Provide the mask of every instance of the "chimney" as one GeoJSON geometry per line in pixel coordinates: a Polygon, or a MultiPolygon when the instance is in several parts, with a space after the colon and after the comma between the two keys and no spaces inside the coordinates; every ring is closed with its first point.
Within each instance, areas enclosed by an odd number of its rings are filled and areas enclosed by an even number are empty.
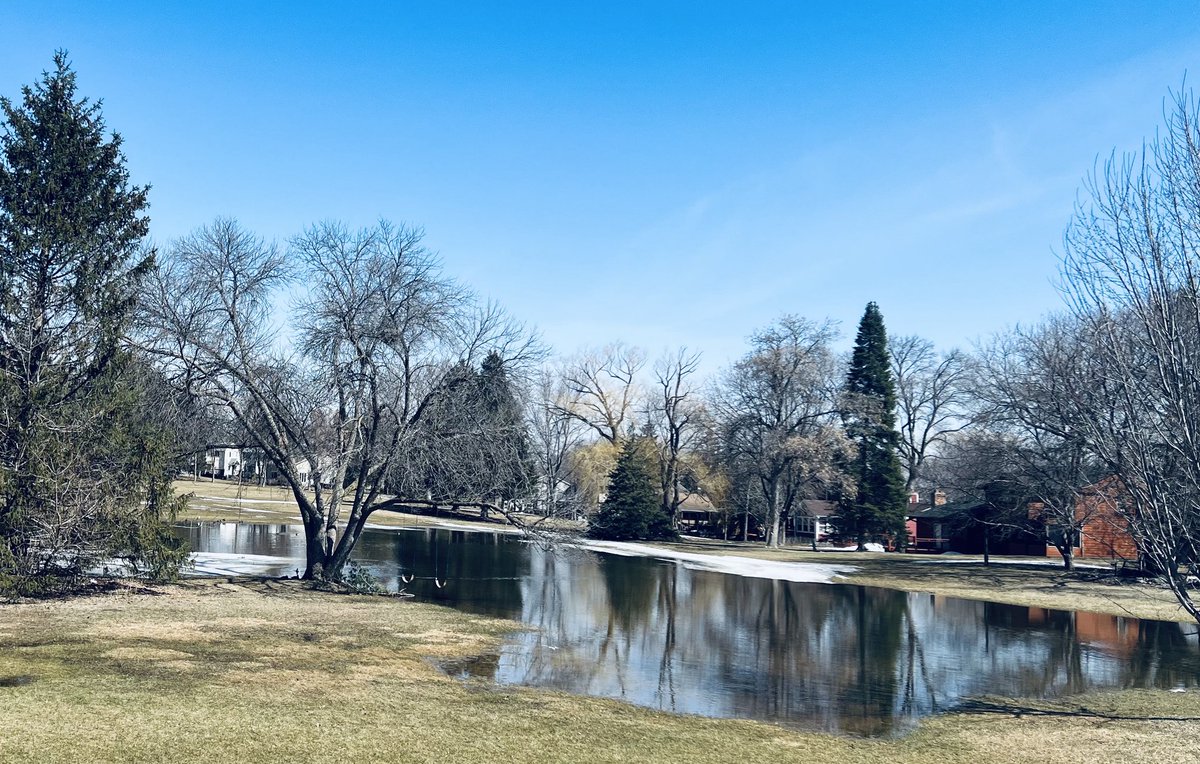
{"type": "Polygon", "coordinates": [[[946,504],[947,501],[945,492],[939,489],[934,491],[933,498],[933,506],[940,506],[946,504]]]}

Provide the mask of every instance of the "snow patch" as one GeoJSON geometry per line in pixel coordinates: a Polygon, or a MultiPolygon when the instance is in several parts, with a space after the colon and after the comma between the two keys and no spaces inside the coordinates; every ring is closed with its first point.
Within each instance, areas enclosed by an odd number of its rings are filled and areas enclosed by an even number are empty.
{"type": "Polygon", "coordinates": [[[292,506],[296,506],[296,502],[292,500],[255,499],[244,497],[240,499],[236,497],[220,496],[198,495],[193,499],[215,502],[223,504],[237,503],[239,501],[243,503],[258,504],[279,504],[292,506]]]}
{"type": "Polygon", "coordinates": [[[832,583],[836,577],[857,571],[856,566],[805,562],[785,562],[738,556],[722,556],[685,552],[632,542],[602,541],[585,541],[578,544],[581,548],[625,556],[640,556],[681,563],[688,569],[716,572],[755,578],[762,578],[804,583],[832,583]]]}
{"type": "Polygon", "coordinates": [[[248,554],[205,552],[197,552],[190,555],[194,572],[200,575],[219,576],[258,575],[278,575],[292,572],[297,568],[301,570],[305,569],[305,560],[298,558],[248,554]]]}

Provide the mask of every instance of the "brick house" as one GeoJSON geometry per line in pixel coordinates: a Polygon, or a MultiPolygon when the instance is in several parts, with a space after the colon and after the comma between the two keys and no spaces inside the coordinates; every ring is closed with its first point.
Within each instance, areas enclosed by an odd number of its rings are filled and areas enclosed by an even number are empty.
{"type": "MultiPolygon", "coordinates": [[[[1077,523],[1081,523],[1079,532],[1073,542],[1073,555],[1078,558],[1104,559],[1134,563],[1139,561],[1139,553],[1127,521],[1118,510],[1121,488],[1117,478],[1109,477],[1083,489],[1076,502],[1075,517],[1077,523]]],[[[1057,548],[1047,542],[1046,555],[1050,557],[1061,557],[1057,548]]]]}
{"type": "Polygon", "coordinates": [[[1044,553],[1041,537],[1037,533],[1037,526],[1031,523],[1029,529],[1019,530],[1010,527],[991,529],[971,518],[988,515],[987,505],[978,501],[962,500],[949,503],[944,491],[936,489],[926,501],[916,492],[910,494],[906,515],[907,543],[905,550],[910,553],[940,554],[946,552],[965,554],[981,554],[986,551],[996,555],[1040,555],[1044,553]]]}

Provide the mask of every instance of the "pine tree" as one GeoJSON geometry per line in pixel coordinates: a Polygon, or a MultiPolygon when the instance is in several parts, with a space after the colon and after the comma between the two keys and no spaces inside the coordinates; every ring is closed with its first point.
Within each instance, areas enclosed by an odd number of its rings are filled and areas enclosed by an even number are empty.
{"type": "Polygon", "coordinates": [[[844,417],[848,434],[857,447],[857,456],[849,469],[856,479],[857,488],[853,496],[845,497],[839,509],[839,530],[842,535],[855,539],[861,549],[867,540],[886,537],[903,538],[905,499],[904,479],[898,454],[899,436],[895,428],[896,397],[888,353],[886,330],[877,303],[871,302],[867,306],[859,326],[846,385],[846,407],[844,417]]]}
{"type": "Polygon", "coordinates": [[[0,337],[0,588],[30,591],[73,579],[99,560],[118,557],[167,575],[186,557],[159,516],[171,503],[165,434],[141,408],[138,379],[129,370],[133,358],[122,342],[131,326],[139,283],[154,265],[153,254],[145,251],[147,188],[130,185],[118,135],[107,136],[99,105],[76,96],[76,80],[64,54],[58,53],[53,68],[35,86],[23,88],[20,105],[0,97],[0,337]]]}
{"type": "Polygon", "coordinates": [[[529,439],[522,410],[514,392],[501,356],[493,350],[482,362],[479,377],[479,398],[484,420],[484,436],[487,440],[484,456],[486,471],[494,476],[494,488],[501,501],[510,501],[526,495],[531,490],[533,469],[529,439]]]}
{"type": "Polygon", "coordinates": [[[643,436],[637,436],[626,441],[618,457],[617,464],[610,476],[607,496],[589,527],[588,534],[594,538],[614,540],[650,540],[674,538],[676,534],[672,527],[671,519],[662,509],[657,483],[655,455],[652,444],[643,436]]]}

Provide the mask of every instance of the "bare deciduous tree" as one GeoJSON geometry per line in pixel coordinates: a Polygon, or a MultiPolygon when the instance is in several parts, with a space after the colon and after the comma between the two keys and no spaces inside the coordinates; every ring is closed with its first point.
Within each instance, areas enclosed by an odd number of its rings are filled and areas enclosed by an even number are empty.
{"type": "MultiPolygon", "coordinates": [[[[145,324],[156,329],[144,342],[176,380],[227,408],[274,465],[299,505],[307,543],[306,578],[339,576],[370,514],[384,505],[385,481],[398,454],[418,436],[427,416],[454,383],[452,371],[495,350],[518,362],[532,350],[531,339],[492,305],[478,308],[469,292],[443,275],[436,257],[422,247],[420,230],[385,223],[355,233],[336,223],[315,226],[293,240],[286,255],[229,220],[219,220],[174,243],[152,281],[145,302],[145,324]],[[281,342],[273,315],[273,299],[285,285],[296,291],[292,342],[281,342]]],[[[387,499],[394,507],[403,497],[387,499]]]]}
{"type": "Polygon", "coordinates": [[[591,429],[600,437],[614,445],[625,435],[630,416],[636,409],[640,393],[637,378],[645,363],[645,354],[638,348],[616,343],[597,350],[586,351],[564,364],[563,377],[569,395],[560,405],[561,413],[574,418],[591,429]]]}
{"type": "Polygon", "coordinates": [[[815,442],[832,439],[837,428],[838,372],[836,360],[829,346],[835,335],[834,325],[828,321],[819,323],[787,315],[772,326],[752,336],[750,352],[727,371],[712,395],[713,412],[718,423],[724,456],[735,484],[732,494],[736,500],[741,486],[748,506],[761,506],[767,545],[779,546],[782,521],[804,496],[803,489],[810,485],[809,477],[823,470],[829,451],[812,447],[815,442]]]}
{"type": "Polygon", "coordinates": [[[661,505],[664,513],[671,518],[673,526],[678,523],[678,511],[688,492],[684,486],[688,464],[687,456],[698,433],[697,420],[703,413],[703,405],[692,381],[700,362],[700,354],[681,348],[657,361],[654,368],[655,394],[647,398],[647,419],[652,429],[658,453],[661,505]]]}
{"type": "Polygon", "coordinates": [[[906,489],[911,492],[923,477],[922,470],[931,452],[946,441],[947,437],[969,426],[970,420],[966,410],[969,396],[964,382],[967,370],[966,358],[960,351],[954,350],[939,356],[930,341],[916,336],[903,336],[890,339],[889,348],[897,398],[897,426],[900,437],[900,454],[906,474],[906,489]]]}
{"type": "Polygon", "coordinates": [[[1165,130],[1136,155],[1114,156],[1087,182],[1084,198],[1065,237],[1062,279],[1071,310],[1093,339],[1092,351],[1099,361],[1092,383],[1102,398],[1085,419],[1089,441],[1104,465],[1123,484],[1122,510],[1145,562],[1162,576],[1188,614],[1200,621],[1200,609],[1186,575],[1200,560],[1200,226],[1200,105],[1190,91],[1177,94],[1167,108],[1165,130]]]}
{"type": "Polygon", "coordinates": [[[547,368],[541,368],[534,380],[534,399],[527,410],[532,441],[533,458],[539,485],[537,499],[539,510],[547,517],[564,516],[577,520],[580,510],[576,487],[572,484],[571,455],[583,442],[583,425],[575,418],[564,413],[563,408],[567,393],[563,380],[557,373],[547,368]]]}
{"type": "Polygon", "coordinates": [[[1098,508],[1079,501],[1087,488],[1101,477],[1089,444],[1087,419],[1095,401],[1093,376],[1097,363],[1090,344],[1083,340],[1076,323],[1062,319],[1051,319],[1038,328],[1015,330],[997,338],[980,352],[980,378],[974,392],[987,408],[981,419],[1010,446],[1004,461],[1014,465],[1027,501],[1035,506],[1038,518],[1048,527],[1048,540],[1059,550],[1067,570],[1073,569],[1073,549],[1078,547],[1083,529],[1098,508]]]}

